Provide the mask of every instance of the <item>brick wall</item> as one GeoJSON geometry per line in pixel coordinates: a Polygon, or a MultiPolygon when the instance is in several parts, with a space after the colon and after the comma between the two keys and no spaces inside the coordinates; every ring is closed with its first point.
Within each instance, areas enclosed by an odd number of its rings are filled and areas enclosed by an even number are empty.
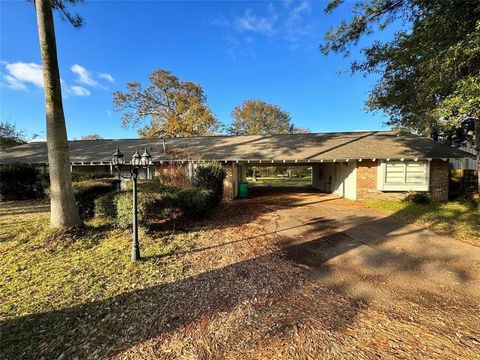
{"type": "Polygon", "coordinates": [[[179,163],[165,164],[155,164],[155,177],[159,179],[163,183],[167,185],[183,188],[188,187],[192,185],[188,177],[188,172],[187,163],[179,163]]]}
{"type": "MultiPolygon", "coordinates": [[[[361,162],[357,162],[357,200],[387,200],[400,201],[406,194],[406,192],[381,191],[377,190],[377,171],[378,161],[364,160],[361,162]]],[[[448,200],[449,170],[449,162],[438,159],[433,159],[430,164],[430,189],[429,194],[432,200],[437,201],[444,201],[448,200]]]]}
{"type": "Polygon", "coordinates": [[[433,201],[444,201],[448,200],[449,182],[449,160],[445,161],[440,159],[433,159],[430,163],[430,196],[433,201]]]}
{"type": "Polygon", "coordinates": [[[378,161],[366,160],[361,161],[363,162],[357,162],[357,200],[363,201],[366,200],[391,200],[395,201],[403,199],[404,193],[402,192],[384,192],[377,190],[377,167],[379,163],[378,161]]]}
{"type": "Polygon", "coordinates": [[[223,200],[225,201],[229,201],[234,199],[234,195],[233,176],[233,164],[229,163],[223,165],[226,171],[226,177],[224,181],[224,185],[223,200]]]}

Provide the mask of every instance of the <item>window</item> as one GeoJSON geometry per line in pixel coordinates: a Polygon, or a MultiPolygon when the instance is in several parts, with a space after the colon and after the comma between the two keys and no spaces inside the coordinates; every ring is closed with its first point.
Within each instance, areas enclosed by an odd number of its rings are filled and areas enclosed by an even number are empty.
{"type": "Polygon", "coordinates": [[[389,161],[387,162],[381,162],[378,169],[378,189],[386,191],[429,191],[429,161],[389,161]]]}

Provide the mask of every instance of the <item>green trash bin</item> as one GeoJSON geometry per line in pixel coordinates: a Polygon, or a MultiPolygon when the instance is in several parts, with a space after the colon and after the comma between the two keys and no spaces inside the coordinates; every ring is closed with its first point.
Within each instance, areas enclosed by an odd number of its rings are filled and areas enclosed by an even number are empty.
{"type": "Polygon", "coordinates": [[[239,187],[239,198],[244,198],[248,197],[249,193],[248,184],[248,182],[240,182],[239,187]]]}

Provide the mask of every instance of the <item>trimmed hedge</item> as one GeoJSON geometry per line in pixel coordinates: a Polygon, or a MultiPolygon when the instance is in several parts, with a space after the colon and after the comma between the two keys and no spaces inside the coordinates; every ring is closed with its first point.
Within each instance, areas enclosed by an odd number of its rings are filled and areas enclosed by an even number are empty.
{"type": "Polygon", "coordinates": [[[45,186],[46,178],[48,179],[48,175],[45,177],[36,166],[28,164],[4,164],[0,166],[0,200],[4,201],[9,200],[23,200],[43,197],[45,194],[45,186]]]}
{"type": "Polygon", "coordinates": [[[214,162],[200,165],[196,170],[194,183],[197,188],[211,190],[213,198],[218,204],[220,202],[223,196],[224,185],[224,181],[226,177],[226,170],[220,163],[214,162]]]}
{"type": "Polygon", "coordinates": [[[198,188],[190,188],[179,191],[177,197],[177,202],[178,206],[182,211],[185,216],[190,218],[197,219],[201,219],[207,217],[216,206],[218,203],[218,194],[211,190],[204,189],[198,188]]]}
{"type": "Polygon", "coordinates": [[[105,179],[101,180],[90,180],[73,183],[74,194],[81,219],[87,219],[94,216],[95,203],[95,199],[99,198],[100,196],[105,195],[114,191],[119,188],[119,180],[113,179],[105,179]]]}
{"type": "MultiPolygon", "coordinates": [[[[137,201],[138,213],[137,213],[139,225],[148,225],[155,219],[163,219],[167,218],[174,212],[179,210],[185,217],[193,219],[201,219],[208,216],[218,203],[217,196],[214,191],[200,188],[190,188],[181,190],[163,185],[154,181],[140,183],[137,201]],[[152,191],[155,189],[159,191],[152,191]]],[[[132,222],[132,214],[133,210],[132,195],[130,191],[116,193],[112,201],[108,197],[97,199],[96,215],[102,216],[107,215],[115,218],[117,223],[120,228],[127,228],[131,226],[132,222]],[[107,209],[113,209],[108,214],[107,209]]]]}
{"type": "MultiPolygon", "coordinates": [[[[148,225],[154,218],[158,218],[162,216],[162,214],[169,213],[174,206],[176,194],[168,191],[159,193],[155,192],[139,192],[137,196],[138,221],[140,225],[148,225]]],[[[131,192],[122,192],[117,194],[114,201],[116,210],[116,220],[119,227],[124,229],[130,227],[132,223],[133,201],[131,192]]]]}
{"type": "Polygon", "coordinates": [[[104,179],[108,179],[115,178],[115,174],[105,173],[82,173],[72,172],[71,175],[72,182],[80,182],[90,180],[104,179]]]}
{"type": "Polygon", "coordinates": [[[103,217],[116,218],[117,215],[116,202],[115,200],[118,193],[112,192],[105,195],[99,197],[94,200],[94,215],[96,216],[103,217]]]}

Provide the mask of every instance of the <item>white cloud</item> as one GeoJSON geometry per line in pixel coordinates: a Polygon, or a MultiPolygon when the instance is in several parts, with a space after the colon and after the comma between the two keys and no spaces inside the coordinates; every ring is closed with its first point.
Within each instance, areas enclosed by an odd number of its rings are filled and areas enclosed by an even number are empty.
{"type": "Polygon", "coordinates": [[[91,94],[91,92],[87,89],[83,87],[74,85],[67,87],[68,91],[75,95],[80,96],[90,96],[91,94]]]}
{"type": "Polygon", "coordinates": [[[17,62],[15,63],[5,63],[5,68],[8,74],[3,76],[3,78],[7,83],[7,85],[14,89],[27,90],[27,84],[32,84],[37,87],[43,88],[43,78],[42,67],[40,64],[32,63],[17,62]]]}
{"type": "Polygon", "coordinates": [[[112,83],[115,81],[112,75],[108,73],[100,73],[99,72],[98,77],[106,80],[112,83]]]}
{"type": "Polygon", "coordinates": [[[5,80],[9,87],[13,88],[11,89],[22,90],[27,90],[27,89],[26,85],[22,82],[18,80],[18,79],[11,75],[4,75],[3,78],[5,80]]]}
{"type": "Polygon", "coordinates": [[[234,20],[233,24],[237,30],[245,32],[255,32],[262,33],[268,35],[272,34],[274,31],[274,26],[278,18],[278,17],[273,6],[271,4],[269,7],[269,16],[262,16],[254,14],[251,9],[246,9],[242,16],[237,16],[234,20]]]}
{"type": "Polygon", "coordinates": [[[288,0],[284,0],[281,4],[277,3],[262,4],[254,8],[246,8],[241,15],[234,16],[230,18],[223,16],[212,21],[212,25],[224,27],[228,29],[228,33],[224,38],[228,39],[227,44],[229,48],[229,52],[247,48],[258,38],[267,37],[271,40],[280,40],[292,49],[299,48],[302,44],[302,39],[315,36],[317,24],[312,14],[312,9],[313,3],[305,0],[300,1],[288,0]]]}
{"type": "MultiPolygon", "coordinates": [[[[33,86],[37,88],[44,88],[42,66],[41,64],[20,62],[10,63],[2,61],[1,64],[5,66],[5,70],[7,73],[2,76],[3,81],[5,82],[7,86],[13,89],[18,90],[29,91],[29,86],[33,86]]],[[[86,96],[90,96],[91,92],[83,87],[79,86],[71,86],[62,79],[61,80],[61,84],[65,95],[86,96]]]]}
{"type": "Polygon", "coordinates": [[[287,40],[294,42],[298,41],[301,37],[306,36],[311,34],[313,30],[312,24],[307,21],[306,19],[311,12],[311,4],[307,1],[303,1],[295,4],[295,5],[291,6],[288,13],[284,24],[285,28],[285,36],[287,40]]]}
{"type": "Polygon", "coordinates": [[[94,87],[99,87],[100,85],[92,76],[90,72],[84,67],[80,65],[76,64],[75,64],[69,69],[78,76],[76,81],[80,83],[94,87]]]}

